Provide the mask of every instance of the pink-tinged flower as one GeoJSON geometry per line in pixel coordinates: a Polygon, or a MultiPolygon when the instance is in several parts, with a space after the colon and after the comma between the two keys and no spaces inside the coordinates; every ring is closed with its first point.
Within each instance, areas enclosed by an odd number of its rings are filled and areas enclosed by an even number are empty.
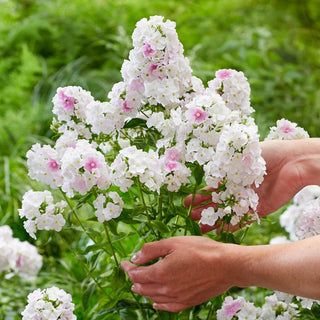
{"type": "Polygon", "coordinates": [[[202,108],[198,107],[193,107],[188,110],[189,116],[189,120],[198,124],[199,124],[206,120],[207,118],[207,114],[202,108]]]}
{"type": "Polygon", "coordinates": [[[154,53],[156,51],[154,50],[153,50],[150,44],[145,44],[142,48],[144,56],[147,57],[148,57],[154,53]]]}
{"type": "Polygon", "coordinates": [[[222,70],[218,70],[216,73],[216,77],[222,80],[230,78],[231,74],[231,71],[226,69],[220,69],[222,70]]]}
{"type": "Polygon", "coordinates": [[[65,109],[65,110],[69,111],[73,109],[74,107],[75,102],[75,98],[74,97],[70,97],[64,94],[63,90],[59,91],[59,95],[63,106],[65,109]]]}
{"type": "Polygon", "coordinates": [[[229,297],[226,297],[224,302],[222,306],[222,311],[224,316],[226,317],[230,317],[230,319],[242,308],[244,300],[244,298],[240,297],[238,299],[234,300],[233,299],[231,296],[227,296],[229,297]]]}
{"type": "Polygon", "coordinates": [[[48,160],[47,166],[51,172],[57,171],[59,169],[59,165],[55,159],[49,159],[49,162],[48,160]]]}
{"type": "Polygon", "coordinates": [[[23,258],[24,257],[20,255],[19,258],[18,258],[16,263],[18,267],[21,267],[23,258]]]}
{"type": "Polygon", "coordinates": [[[97,159],[94,157],[89,157],[86,162],[84,167],[87,171],[91,172],[95,169],[99,168],[100,167],[100,163],[99,163],[98,159],[97,159]]]}
{"type": "Polygon", "coordinates": [[[225,311],[225,315],[228,316],[232,316],[236,314],[236,312],[240,310],[242,306],[242,303],[239,301],[234,301],[233,303],[227,306],[226,305],[225,311]]]}
{"type": "Polygon", "coordinates": [[[151,64],[151,65],[148,71],[151,73],[155,70],[158,66],[154,64],[151,64]]]}
{"type": "Polygon", "coordinates": [[[289,125],[291,124],[284,124],[283,126],[279,128],[280,131],[284,133],[290,133],[294,131],[294,129],[289,125]]]}
{"type": "Polygon", "coordinates": [[[166,159],[170,161],[178,161],[181,157],[181,155],[179,151],[175,148],[169,148],[171,149],[167,149],[165,152],[166,159]]]}
{"type": "Polygon", "coordinates": [[[142,80],[138,79],[133,79],[130,84],[130,85],[129,89],[133,91],[137,91],[143,88],[144,88],[144,84],[142,80]]]}
{"type": "Polygon", "coordinates": [[[170,171],[174,171],[178,169],[180,167],[180,163],[175,161],[168,161],[166,164],[166,168],[170,171]]]}
{"type": "Polygon", "coordinates": [[[133,106],[131,106],[129,102],[125,100],[122,106],[122,110],[125,112],[131,112],[129,111],[133,110],[133,106]]]}
{"type": "Polygon", "coordinates": [[[252,164],[253,160],[251,156],[250,155],[246,155],[242,160],[243,162],[246,166],[250,166],[252,164]]]}

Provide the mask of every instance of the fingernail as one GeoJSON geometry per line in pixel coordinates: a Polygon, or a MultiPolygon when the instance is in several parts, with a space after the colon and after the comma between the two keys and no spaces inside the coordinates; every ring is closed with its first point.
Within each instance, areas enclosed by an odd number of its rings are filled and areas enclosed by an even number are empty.
{"type": "Polygon", "coordinates": [[[132,291],[135,291],[136,287],[134,284],[133,284],[131,288],[132,291]]]}
{"type": "Polygon", "coordinates": [[[137,255],[135,254],[131,257],[131,261],[134,262],[136,261],[137,257],[137,255]]]}

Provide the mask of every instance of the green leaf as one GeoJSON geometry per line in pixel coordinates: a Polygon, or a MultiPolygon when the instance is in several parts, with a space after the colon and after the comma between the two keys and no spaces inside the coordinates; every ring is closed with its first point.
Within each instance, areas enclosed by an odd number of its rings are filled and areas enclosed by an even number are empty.
{"type": "Polygon", "coordinates": [[[96,288],[96,284],[94,282],[90,284],[85,291],[82,297],[82,304],[85,310],[89,307],[89,305],[90,299],[94,292],[96,288]]]}
{"type": "Polygon", "coordinates": [[[87,246],[85,250],[84,251],[85,254],[99,250],[100,250],[105,247],[108,247],[109,245],[109,243],[105,241],[106,242],[98,243],[93,245],[87,246]]]}
{"type": "Polygon", "coordinates": [[[196,181],[197,185],[201,185],[204,174],[204,171],[202,166],[198,165],[197,165],[194,170],[194,174],[196,181]]]}
{"type": "Polygon", "coordinates": [[[186,220],[186,224],[187,230],[189,230],[192,236],[193,235],[202,235],[201,230],[198,223],[195,222],[192,217],[187,217],[186,220]]]}
{"type": "Polygon", "coordinates": [[[113,276],[112,287],[116,290],[114,291],[119,291],[126,286],[126,278],[125,273],[121,267],[115,267],[113,271],[113,273],[112,278],[113,276]]]}
{"type": "Polygon", "coordinates": [[[170,231],[166,224],[159,220],[154,220],[152,221],[151,222],[152,226],[157,229],[160,233],[169,233],[170,231]]]}
{"type": "Polygon", "coordinates": [[[134,128],[139,126],[142,127],[146,128],[147,127],[146,124],[147,121],[144,119],[138,118],[134,118],[130,120],[131,121],[126,122],[124,126],[122,127],[126,129],[129,128],[134,128]]]}
{"type": "Polygon", "coordinates": [[[119,234],[118,233],[117,228],[118,225],[116,221],[112,219],[106,222],[107,226],[108,228],[109,226],[109,230],[115,235],[119,234]]]}
{"type": "Polygon", "coordinates": [[[132,310],[128,309],[121,309],[120,312],[120,319],[131,320],[138,320],[139,318],[136,312],[132,310]]]}

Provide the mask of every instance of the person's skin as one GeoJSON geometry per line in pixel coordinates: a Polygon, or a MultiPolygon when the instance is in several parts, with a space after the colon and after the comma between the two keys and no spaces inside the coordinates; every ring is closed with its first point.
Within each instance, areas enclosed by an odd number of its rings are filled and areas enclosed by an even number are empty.
{"type": "MultiPolygon", "coordinates": [[[[153,308],[176,312],[201,303],[224,292],[233,286],[245,287],[250,286],[257,286],[289,293],[314,299],[320,299],[320,236],[310,238],[305,240],[279,245],[245,246],[217,242],[207,237],[200,237],[185,236],[171,238],[146,244],[133,256],[132,262],[126,261],[122,262],[122,267],[133,283],[132,291],[145,296],[155,303],[153,308]],[[151,266],[138,266],[159,257],[163,258],[151,266]]],[[[259,195],[259,215],[264,216],[273,212],[285,204],[300,190],[306,185],[315,184],[320,184],[320,138],[286,141],[270,141],[261,143],[262,153],[267,165],[267,174],[261,185],[256,190],[259,195]]],[[[208,195],[197,195],[194,205],[200,204],[208,200],[208,195]]],[[[201,209],[192,210],[192,216],[198,220],[201,209]]],[[[190,205],[190,198],[185,202],[190,205]]],[[[208,231],[207,227],[202,231],[208,231]]]]}

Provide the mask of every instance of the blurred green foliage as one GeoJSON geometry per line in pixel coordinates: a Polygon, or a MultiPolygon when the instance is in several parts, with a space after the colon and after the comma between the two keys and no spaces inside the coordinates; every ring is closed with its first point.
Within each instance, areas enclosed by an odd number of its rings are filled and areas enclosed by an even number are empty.
{"type": "MultiPolygon", "coordinates": [[[[278,119],[284,117],[304,127],[311,136],[320,136],[320,0],[242,0],[155,0],[151,1],[141,0],[0,0],[0,210],[0,224],[10,224],[19,238],[30,240],[24,231],[17,212],[24,192],[29,188],[40,188],[26,176],[25,154],[33,143],[50,143],[51,100],[58,86],[79,85],[92,92],[95,98],[104,100],[113,84],[121,80],[120,68],[131,47],[131,35],[138,20],[153,15],[161,15],[176,22],[178,34],[195,74],[205,82],[211,80],[218,68],[232,68],[243,71],[251,84],[252,104],[256,111],[255,117],[263,139],[278,119]]],[[[75,299],[80,299],[83,290],[90,299],[92,286],[86,280],[85,273],[67,254],[58,266],[49,256],[60,256],[59,251],[79,250],[79,237],[75,237],[75,248],[67,249],[60,238],[54,236],[47,240],[44,235],[39,241],[41,253],[48,256],[43,270],[55,268],[61,282],[75,292],[75,299]],[[64,274],[74,274],[73,278],[64,278],[64,274]]],[[[266,243],[272,236],[281,234],[277,214],[250,229],[246,238],[249,244],[266,243]]],[[[5,320],[16,318],[8,312],[5,320]]],[[[69,237],[67,230],[62,236],[69,237]]],[[[50,282],[49,274],[45,283],[50,282]]]]}

